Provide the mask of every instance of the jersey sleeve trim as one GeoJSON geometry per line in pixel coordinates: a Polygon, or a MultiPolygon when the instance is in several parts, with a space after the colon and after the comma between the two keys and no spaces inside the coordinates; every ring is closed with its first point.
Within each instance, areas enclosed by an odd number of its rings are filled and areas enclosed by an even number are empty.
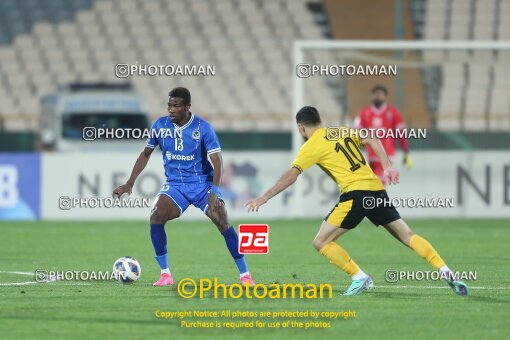
{"type": "Polygon", "coordinates": [[[208,155],[219,152],[221,152],[221,148],[214,148],[216,149],[212,149],[207,152],[208,155]]]}
{"type": "Polygon", "coordinates": [[[296,164],[292,164],[291,167],[291,168],[295,168],[299,171],[301,172],[299,173],[303,173],[304,171],[302,167],[296,164]]]}
{"type": "Polygon", "coordinates": [[[148,143],[147,142],[146,147],[152,148],[156,148],[156,145],[152,145],[148,143]]]}

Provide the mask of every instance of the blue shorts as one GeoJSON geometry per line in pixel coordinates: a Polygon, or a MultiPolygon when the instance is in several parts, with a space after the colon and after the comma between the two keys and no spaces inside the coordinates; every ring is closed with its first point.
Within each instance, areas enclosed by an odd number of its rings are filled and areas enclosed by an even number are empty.
{"type": "MultiPolygon", "coordinates": [[[[192,183],[188,184],[184,183],[166,183],[162,188],[158,195],[164,195],[170,198],[176,205],[179,209],[181,215],[191,204],[200,209],[205,213],[207,212],[208,204],[209,191],[212,187],[212,183],[192,183]]],[[[218,198],[222,200],[221,194],[218,198]]]]}

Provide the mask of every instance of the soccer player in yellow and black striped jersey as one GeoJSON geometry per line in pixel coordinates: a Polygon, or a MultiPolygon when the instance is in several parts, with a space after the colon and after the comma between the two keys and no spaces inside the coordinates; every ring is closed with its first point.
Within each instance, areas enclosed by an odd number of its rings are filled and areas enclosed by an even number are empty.
{"type": "Polygon", "coordinates": [[[402,219],[396,209],[390,202],[384,186],[368,165],[359,147],[369,144],[382,163],[390,184],[398,184],[400,174],[392,166],[379,140],[372,138],[361,138],[358,130],[343,127],[325,129],[322,125],[319,113],[314,107],[304,107],[295,115],[298,128],[305,141],[289,170],[284,173],[274,186],[261,196],[246,203],[249,211],[258,211],[259,207],[294,183],[299,175],[313,165],[316,164],[331,177],[339,187],[342,193],[339,201],[327,216],[313,242],[315,248],[332,263],[351,276],[353,281],[343,295],[357,295],[373,286],[372,278],[359,268],[344,249],[335,242],[337,238],[356,226],[366,217],[377,226],[382,225],[396,238],[414,251],[441,272],[441,276],[458,295],[468,295],[468,286],[461,281],[454,280],[452,272],[429,242],[422,237],[414,233],[402,219]],[[380,204],[375,202],[385,202],[380,204]]]}

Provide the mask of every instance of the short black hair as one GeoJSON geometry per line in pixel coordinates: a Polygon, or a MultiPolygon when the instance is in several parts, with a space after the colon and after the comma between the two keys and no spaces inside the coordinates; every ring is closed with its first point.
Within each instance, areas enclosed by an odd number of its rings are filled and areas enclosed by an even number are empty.
{"type": "Polygon", "coordinates": [[[296,115],[296,123],[300,123],[305,125],[308,126],[316,126],[320,124],[321,123],[321,119],[318,110],[314,107],[308,106],[304,106],[306,107],[301,108],[296,115]]]}
{"type": "Polygon", "coordinates": [[[187,88],[181,87],[176,87],[169,92],[169,100],[170,98],[171,97],[182,98],[184,102],[185,105],[189,105],[191,102],[191,96],[190,92],[187,88]]]}
{"type": "Polygon", "coordinates": [[[384,86],[379,84],[372,87],[371,92],[372,94],[376,92],[381,91],[387,96],[388,94],[388,89],[384,86]]]}

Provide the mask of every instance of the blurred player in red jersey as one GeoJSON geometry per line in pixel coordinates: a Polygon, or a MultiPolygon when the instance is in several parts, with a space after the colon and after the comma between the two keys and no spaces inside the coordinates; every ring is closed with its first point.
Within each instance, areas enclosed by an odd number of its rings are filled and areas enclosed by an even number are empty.
{"type": "MultiPolygon", "coordinates": [[[[359,129],[379,129],[396,131],[405,127],[405,123],[398,109],[397,108],[387,104],[387,98],[388,92],[387,88],[381,85],[375,85],[371,91],[371,99],[372,105],[364,108],[360,110],[355,120],[355,127],[359,129]]],[[[380,179],[385,186],[388,182],[384,172],[383,166],[370,146],[366,146],[370,166],[374,172],[380,179]]],[[[396,150],[394,138],[379,138],[391,162],[394,161],[396,150]]],[[[412,168],[413,162],[409,154],[408,142],[406,138],[397,138],[404,153],[404,164],[408,169],[412,168]]]]}

